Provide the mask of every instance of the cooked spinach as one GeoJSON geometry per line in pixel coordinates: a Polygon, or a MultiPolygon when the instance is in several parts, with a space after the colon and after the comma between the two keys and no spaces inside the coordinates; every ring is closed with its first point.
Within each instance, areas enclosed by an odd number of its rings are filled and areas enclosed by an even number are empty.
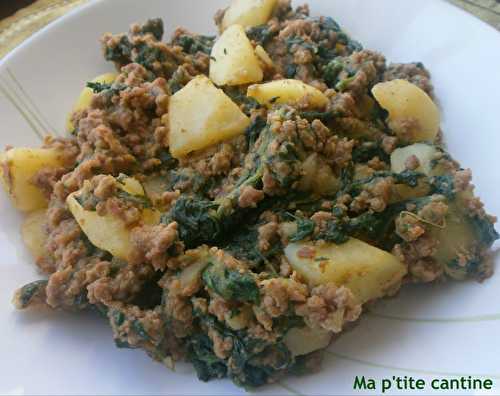
{"type": "Polygon", "coordinates": [[[251,302],[258,303],[260,299],[260,291],[254,278],[249,272],[242,272],[236,269],[231,269],[219,262],[213,262],[203,271],[202,278],[206,286],[214,291],[225,299],[230,301],[251,302]]]}
{"type": "Polygon", "coordinates": [[[309,237],[314,233],[315,225],[314,221],[310,220],[311,219],[298,218],[296,221],[297,231],[289,238],[291,242],[296,242],[301,241],[309,237]]]}
{"type": "Polygon", "coordinates": [[[183,51],[189,54],[193,55],[200,52],[210,55],[215,40],[215,36],[191,35],[179,35],[173,42],[174,45],[178,45],[182,47],[183,51]]]}
{"type": "Polygon", "coordinates": [[[45,290],[48,283],[48,280],[41,280],[32,282],[24,286],[17,291],[16,296],[16,306],[20,309],[24,309],[28,307],[34,300],[34,299],[39,297],[45,294],[45,290]]]}

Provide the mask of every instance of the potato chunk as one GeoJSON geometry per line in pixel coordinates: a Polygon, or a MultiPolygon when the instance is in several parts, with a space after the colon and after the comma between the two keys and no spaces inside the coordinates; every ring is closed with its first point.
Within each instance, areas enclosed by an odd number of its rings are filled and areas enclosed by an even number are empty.
{"type": "MultiPolygon", "coordinates": [[[[80,94],[80,95],[71,112],[68,117],[66,124],[66,131],[71,132],[76,128],[71,119],[75,112],[87,109],[90,105],[92,100],[93,92],[91,88],[85,87],[80,94]]],[[[117,73],[106,73],[95,78],[90,82],[105,84],[110,84],[114,82],[117,76],[117,73]]]]}
{"type": "Polygon", "coordinates": [[[416,143],[411,145],[394,150],[391,156],[391,169],[393,172],[400,173],[406,169],[406,163],[410,158],[411,156],[415,156],[419,163],[419,166],[414,170],[429,176],[433,169],[432,161],[437,153],[437,150],[435,146],[423,143],[416,143]]]}
{"type": "Polygon", "coordinates": [[[232,25],[221,35],[212,48],[210,64],[210,77],[214,83],[220,86],[227,85],[234,86],[262,81],[263,77],[263,72],[254,49],[241,25],[232,25]]]}
{"type": "Polygon", "coordinates": [[[21,230],[22,238],[26,246],[34,258],[37,259],[44,256],[46,253],[45,245],[48,238],[48,233],[46,229],[47,218],[47,214],[45,209],[33,212],[28,215],[23,223],[21,230]]]}
{"type": "Polygon", "coordinates": [[[311,286],[332,282],[339,286],[347,286],[361,303],[384,296],[394,288],[399,286],[400,281],[406,273],[406,267],[393,255],[359,240],[352,238],[345,243],[338,245],[331,243],[316,245],[310,242],[289,244],[285,250],[285,254],[293,269],[303,276],[311,286]]]}
{"type": "Polygon", "coordinates": [[[205,76],[198,76],[170,98],[169,116],[170,132],[169,141],[171,154],[175,158],[180,158],[193,151],[205,148],[243,133],[251,121],[228,96],[221,90],[215,87],[211,81],[205,76]]]}
{"type": "Polygon", "coordinates": [[[261,45],[257,45],[255,49],[255,53],[260,60],[266,67],[270,68],[274,68],[275,66],[273,61],[269,55],[261,45]]]}
{"type": "Polygon", "coordinates": [[[222,22],[221,30],[226,30],[230,25],[239,24],[246,28],[265,24],[270,18],[277,2],[277,0],[233,0],[230,6],[225,12],[222,22]]]}
{"type": "Polygon", "coordinates": [[[132,247],[130,241],[130,231],[121,220],[110,215],[99,216],[96,211],[89,211],[84,209],[79,203],[76,198],[76,192],[67,197],[67,202],[69,209],[85,234],[93,245],[101,249],[109,252],[114,256],[126,261],[132,252],[132,247]]]}
{"type": "Polygon", "coordinates": [[[275,103],[282,104],[288,104],[293,105],[300,101],[307,101],[310,107],[317,108],[323,108],[327,106],[329,102],[328,98],[320,91],[316,88],[305,83],[299,80],[291,79],[283,79],[262,84],[258,84],[250,86],[247,91],[247,96],[251,97],[261,104],[270,107],[275,103]]]}
{"type": "Polygon", "coordinates": [[[288,331],[283,340],[283,341],[294,357],[308,354],[317,350],[324,349],[329,346],[332,338],[332,332],[329,332],[322,329],[312,329],[306,326],[301,328],[293,328],[288,331]]]}
{"type": "MultiPolygon", "coordinates": [[[[411,83],[405,80],[398,79],[377,84],[373,87],[372,92],[379,105],[389,112],[389,123],[412,122],[416,122],[416,128],[413,135],[409,140],[413,142],[430,141],[434,141],[438,133],[440,126],[440,115],[439,110],[436,105],[428,95],[422,89],[411,83]]],[[[402,133],[397,127],[394,132],[399,135],[402,133]]],[[[407,140],[408,136],[399,136],[407,140]]]]}
{"type": "Polygon", "coordinates": [[[3,153],[0,157],[0,170],[2,183],[4,187],[9,194],[14,204],[17,209],[24,212],[29,212],[47,207],[47,200],[42,191],[35,186],[32,182],[33,177],[42,169],[57,168],[64,165],[61,153],[56,150],[51,149],[14,148],[3,153]]]}
{"type": "MultiPolygon", "coordinates": [[[[132,252],[132,246],[130,242],[131,229],[119,218],[109,214],[101,216],[95,211],[87,210],[82,207],[78,200],[81,191],[89,187],[84,186],[82,189],[69,195],[66,201],[71,212],[85,234],[93,245],[101,249],[109,252],[116,257],[125,260],[129,258],[132,252]]],[[[143,197],[144,193],[137,190],[137,184],[139,184],[136,180],[129,178],[130,180],[124,179],[117,183],[118,188],[127,193],[139,197],[143,197]],[[136,195],[132,192],[140,192],[136,195]]],[[[145,224],[158,224],[160,219],[160,213],[153,209],[145,208],[142,212],[142,222],[145,224]]]]}

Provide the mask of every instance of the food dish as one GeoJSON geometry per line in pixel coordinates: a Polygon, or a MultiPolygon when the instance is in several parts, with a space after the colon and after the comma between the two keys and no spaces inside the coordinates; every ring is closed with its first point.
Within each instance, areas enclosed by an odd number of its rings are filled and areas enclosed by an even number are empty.
{"type": "MultiPolygon", "coordinates": [[[[118,247],[118,249],[114,255],[118,257],[122,252],[120,251],[120,247],[118,247]]],[[[125,179],[120,182],[120,183],[124,185],[129,184],[126,179],[125,179]]],[[[263,88],[269,88],[267,87],[262,87],[261,91],[264,91],[265,94],[266,90],[263,88]]],[[[107,250],[113,251],[111,250],[115,248],[107,247],[107,250]]],[[[285,89],[285,92],[289,92],[290,91],[289,89],[285,89]]],[[[82,224],[82,228],[84,228],[83,222],[81,222],[82,224]]],[[[127,255],[128,257],[128,253],[124,253],[126,257],[127,255]]],[[[74,197],[81,198],[81,196],[80,196],[76,196],[74,197]]],[[[258,94],[255,94],[256,97],[259,97],[258,94]]],[[[86,232],[89,234],[92,232],[88,231],[86,232]]],[[[272,98],[276,96],[276,95],[272,96],[270,97],[272,98]]],[[[72,212],[75,214],[76,210],[72,212]]],[[[99,243],[100,242],[95,242],[95,244],[99,243]]],[[[273,87],[273,89],[276,89],[276,87],[273,87]]],[[[77,217],[78,217],[78,215],[74,216],[77,217]]],[[[91,222],[86,222],[89,223],[93,223],[91,222]]],[[[283,87],[279,88],[282,89],[282,88],[283,87]]],[[[128,193],[127,192],[127,191],[124,192],[128,193]]],[[[122,189],[120,188],[123,191],[122,189]]]]}

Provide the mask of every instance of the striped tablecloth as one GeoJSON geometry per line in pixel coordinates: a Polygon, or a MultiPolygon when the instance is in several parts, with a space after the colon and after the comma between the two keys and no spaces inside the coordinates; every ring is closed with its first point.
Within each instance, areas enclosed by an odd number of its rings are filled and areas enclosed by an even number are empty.
{"type": "MultiPolygon", "coordinates": [[[[37,0],[34,4],[21,10],[14,15],[1,21],[0,22],[0,59],[31,35],[52,21],[68,12],[73,8],[90,0],[37,0]]],[[[500,30],[500,0],[447,0],[452,3],[470,12],[500,30]]],[[[406,0],[416,2],[419,0],[406,0]]]]}

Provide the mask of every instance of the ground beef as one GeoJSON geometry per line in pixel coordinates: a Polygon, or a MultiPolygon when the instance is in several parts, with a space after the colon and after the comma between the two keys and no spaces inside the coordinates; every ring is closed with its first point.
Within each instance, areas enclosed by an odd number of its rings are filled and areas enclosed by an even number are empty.
{"type": "Polygon", "coordinates": [[[390,200],[394,183],[393,179],[389,177],[390,178],[383,178],[368,186],[357,196],[352,201],[350,205],[350,209],[355,212],[359,212],[370,209],[376,212],[381,212],[385,210],[390,200]]]}
{"type": "Polygon", "coordinates": [[[162,224],[155,226],[146,225],[135,228],[132,232],[131,240],[134,250],[132,261],[138,263],[149,262],[157,270],[165,270],[168,265],[169,256],[168,252],[178,252],[182,251],[183,247],[178,237],[177,224],[174,222],[167,225],[162,224]]]}
{"type": "Polygon", "coordinates": [[[256,189],[250,186],[243,187],[238,201],[238,205],[242,208],[257,207],[257,204],[264,199],[264,192],[256,189]]]}
{"type": "Polygon", "coordinates": [[[302,316],[308,325],[314,328],[320,328],[337,333],[341,331],[345,323],[355,321],[361,313],[361,306],[356,301],[350,290],[345,287],[338,287],[331,283],[319,286],[313,289],[310,296],[305,303],[298,305],[295,310],[298,316],[302,316]]]}
{"type": "Polygon", "coordinates": [[[405,161],[405,169],[410,170],[415,170],[420,166],[420,162],[417,156],[415,155],[410,155],[405,161]]]}
{"type": "Polygon", "coordinates": [[[305,301],[308,293],[308,289],[306,285],[287,279],[273,279],[269,280],[261,281],[262,309],[271,317],[276,317],[284,315],[289,308],[289,304],[294,303],[301,303],[305,301]]]}
{"type": "Polygon", "coordinates": [[[279,238],[279,224],[276,222],[269,222],[259,227],[258,231],[259,237],[258,242],[258,246],[260,251],[264,252],[268,251],[271,247],[273,243],[276,243],[279,238]]]}
{"type": "Polygon", "coordinates": [[[221,359],[224,359],[228,357],[233,347],[233,343],[231,337],[222,337],[217,331],[213,329],[208,329],[208,337],[212,340],[214,347],[214,352],[217,357],[221,359]]]}

